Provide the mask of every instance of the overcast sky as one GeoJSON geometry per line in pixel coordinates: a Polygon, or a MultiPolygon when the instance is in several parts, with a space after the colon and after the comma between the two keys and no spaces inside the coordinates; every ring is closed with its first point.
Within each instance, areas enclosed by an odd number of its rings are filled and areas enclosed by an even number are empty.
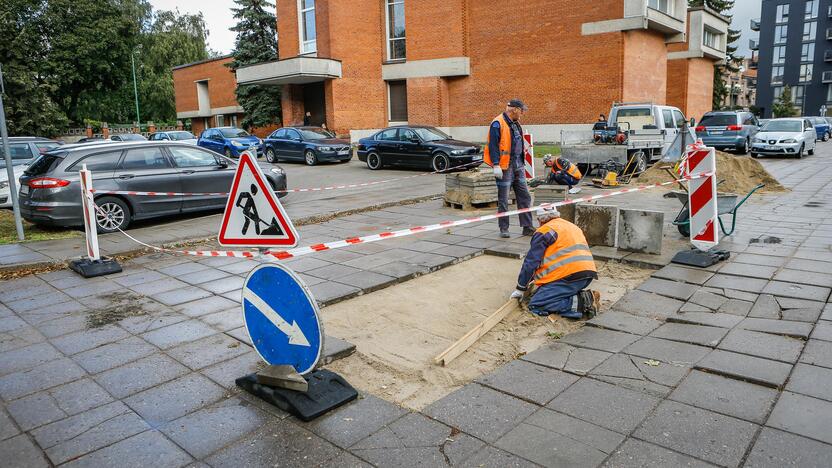
{"type": "MultiPolygon", "coordinates": [[[[154,9],[172,9],[177,8],[184,13],[195,13],[202,12],[209,32],[208,43],[210,48],[223,54],[230,53],[234,46],[235,34],[229,29],[235,22],[230,9],[234,4],[233,0],[151,0],[154,9]]],[[[743,34],[738,43],[738,55],[749,56],[750,52],[748,48],[748,39],[757,37],[757,33],[749,30],[749,19],[760,17],[761,0],[735,0],[735,6],[733,14],[732,28],[741,30],[743,34]]]]}

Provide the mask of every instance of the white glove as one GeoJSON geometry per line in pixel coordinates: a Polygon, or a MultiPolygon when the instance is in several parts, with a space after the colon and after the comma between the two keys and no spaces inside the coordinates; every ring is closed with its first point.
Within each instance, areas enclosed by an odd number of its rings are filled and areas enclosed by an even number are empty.
{"type": "Polygon", "coordinates": [[[499,166],[495,165],[493,168],[493,172],[495,177],[499,179],[502,179],[503,175],[503,171],[502,170],[499,166]]]}
{"type": "Polygon", "coordinates": [[[514,292],[511,293],[510,298],[511,299],[520,299],[523,297],[524,293],[525,292],[517,289],[515,289],[514,292]]]}

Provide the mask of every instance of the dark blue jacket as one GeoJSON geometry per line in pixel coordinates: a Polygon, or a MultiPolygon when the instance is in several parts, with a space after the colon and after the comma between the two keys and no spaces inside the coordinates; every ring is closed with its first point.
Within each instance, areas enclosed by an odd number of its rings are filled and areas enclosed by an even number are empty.
{"type": "Polygon", "coordinates": [[[540,266],[545,254],[547,248],[556,242],[557,238],[557,232],[551,231],[543,235],[539,232],[535,232],[532,237],[530,243],[531,247],[524,259],[523,264],[518,279],[517,290],[525,291],[532,280],[535,272],[540,266]]]}
{"type": "MultiPolygon", "coordinates": [[[[506,122],[508,122],[510,126],[515,126],[520,136],[519,143],[520,145],[518,153],[517,143],[518,141],[513,138],[514,134],[512,131],[511,152],[510,150],[511,160],[510,164],[518,165],[526,163],[523,160],[523,131],[519,122],[514,122],[503,112],[503,116],[506,122]],[[517,162],[518,158],[520,162],[517,162]]],[[[489,132],[489,151],[491,155],[500,155],[500,150],[499,145],[501,134],[501,130],[500,123],[496,121],[491,124],[489,132]]],[[[494,160],[498,162],[498,158],[494,160]]]]}

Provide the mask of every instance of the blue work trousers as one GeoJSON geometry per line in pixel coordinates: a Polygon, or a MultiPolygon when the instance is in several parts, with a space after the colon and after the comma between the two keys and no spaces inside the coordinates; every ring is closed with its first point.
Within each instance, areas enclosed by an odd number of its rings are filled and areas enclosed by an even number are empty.
{"type": "Polygon", "coordinates": [[[553,185],[567,185],[570,189],[575,186],[579,184],[580,180],[577,179],[566,173],[562,172],[550,172],[547,180],[548,184],[553,185]]]}
{"type": "Polygon", "coordinates": [[[582,290],[587,288],[593,279],[591,278],[582,278],[575,280],[559,280],[539,286],[532,297],[528,305],[530,311],[538,315],[548,315],[554,313],[571,318],[580,318],[582,314],[574,310],[573,303],[576,295],[582,290]]]}
{"type": "MultiPolygon", "coordinates": [[[[531,196],[526,182],[524,164],[517,168],[514,160],[512,161],[507,169],[503,171],[503,177],[496,180],[498,192],[498,212],[504,212],[508,211],[509,197],[509,191],[513,188],[515,195],[518,208],[529,208],[531,203],[531,196]]],[[[532,217],[531,213],[528,212],[519,214],[520,226],[532,228],[532,217]]],[[[498,218],[498,224],[501,232],[508,230],[510,222],[507,216],[498,218]]]]}

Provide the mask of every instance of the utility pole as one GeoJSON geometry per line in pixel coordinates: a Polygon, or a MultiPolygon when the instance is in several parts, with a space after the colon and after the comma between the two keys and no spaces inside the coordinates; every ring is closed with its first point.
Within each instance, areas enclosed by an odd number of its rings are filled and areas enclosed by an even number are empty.
{"type": "Polygon", "coordinates": [[[135,55],[136,49],[131,52],[131,57],[132,73],[134,88],[135,105],[136,109],[136,121],[138,125],[141,122],[140,117],[139,102],[137,88],[137,82],[136,75],[134,53],[135,55]]]}
{"type": "Polygon", "coordinates": [[[25,240],[22,221],[19,204],[17,188],[17,182],[14,175],[14,171],[10,149],[3,100],[3,96],[5,93],[2,70],[2,66],[0,64],[0,138],[2,138],[2,142],[4,157],[6,165],[10,195],[12,202],[15,223],[17,234],[19,241],[25,240]]]}

